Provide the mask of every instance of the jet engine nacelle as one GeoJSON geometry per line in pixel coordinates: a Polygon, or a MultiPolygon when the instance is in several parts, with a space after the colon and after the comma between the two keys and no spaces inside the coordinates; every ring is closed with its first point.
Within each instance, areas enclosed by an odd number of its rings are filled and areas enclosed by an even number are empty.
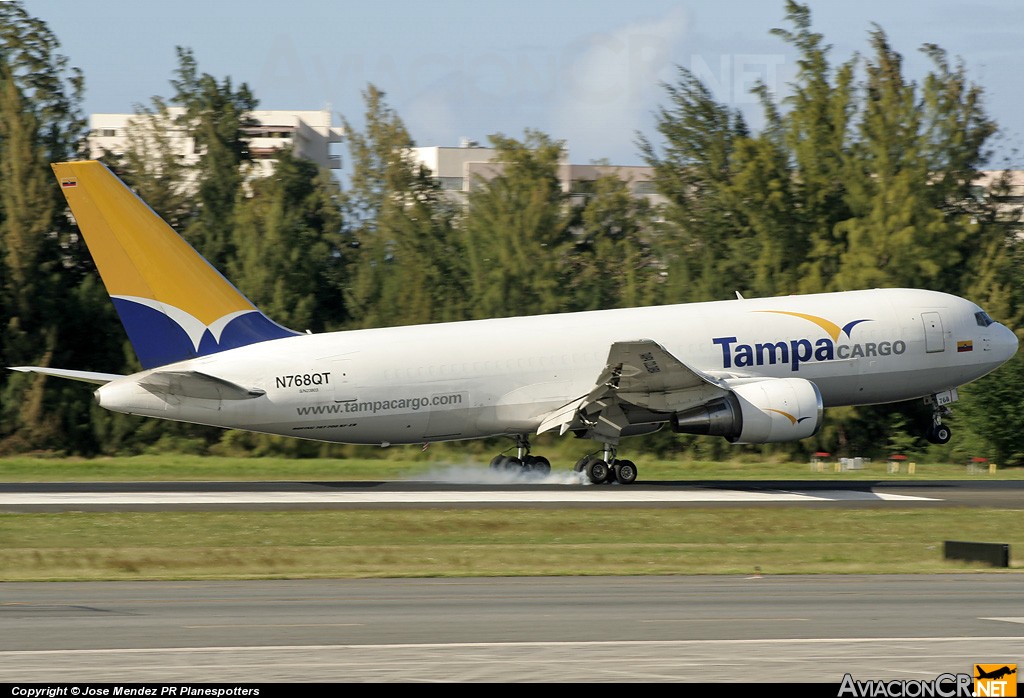
{"type": "Polygon", "coordinates": [[[723,436],[732,443],[747,444],[789,441],[802,439],[814,435],[822,424],[823,406],[820,392],[813,382],[799,378],[765,379],[764,380],[734,385],[728,395],[699,407],[673,414],[669,422],[674,432],[723,436]]]}

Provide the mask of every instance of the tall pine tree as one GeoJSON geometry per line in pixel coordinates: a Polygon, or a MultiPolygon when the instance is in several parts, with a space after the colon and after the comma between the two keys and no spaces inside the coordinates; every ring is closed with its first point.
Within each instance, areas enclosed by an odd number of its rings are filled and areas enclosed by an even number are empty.
{"type": "Polygon", "coordinates": [[[331,276],[342,263],[340,256],[340,215],[337,184],[328,172],[321,172],[313,162],[295,158],[289,150],[277,153],[277,161],[273,175],[251,182],[252,195],[240,201],[236,207],[233,247],[237,252],[228,263],[227,274],[243,293],[275,321],[299,331],[319,331],[340,326],[345,320],[343,302],[338,291],[330,282],[331,276]]]}
{"type": "Polygon", "coordinates": [[[197,211],[183,232],[185,237],[214,267],[223,268],[234,252],[232,247],[235,204],[242,193],[243,165],[249,161],[248,140],[245,129],[253,124],[250,114],[259,103],[244,82],[235,89],[229,76],[220,81],[206,73],[200,74],[196,60],[191,50],[180,47],[176,50],[179,63],[171,83],[176,92],[171,101],[185,108],[185,114],[178,119],[180,125],[194,140],[199,156],[195,182],[197,211]]]}
{"type": "Polygon", "coordinates": [[[558,177],[558,166],[563,154],[563,144],[537,131],[527,131],[523,141],[500,135],[491,137],[498,167],[495,177],[474,183],[469,195],[464,231],[470,284],[471,312],[477,318],[540,314],[568,310],[569,302],[563,291],[571,242],[571,214],[558,177]]]}
{"type": "MultiPolygon", "coordinates": [[[[3,365],[74,365],[110,370],[97,356],[105,343],[101,336],[80,342],[101,312],[93,305],[96,295],[83,281],[90,268],[88,255],[75,234],[48,163],[75,157],[85,125],[78,107],[84,84],[80,71],[69,67],[67,58],[59,54],[59,43],[44,22],[29,15],[21,2],[0,3],[0,182],[0,359],[3,365]]],[[[0,450],[43,449],[88,450],[94,447],[86,418],[91,400],[90,392],[41,376],[0,372],[0,450]]]]}

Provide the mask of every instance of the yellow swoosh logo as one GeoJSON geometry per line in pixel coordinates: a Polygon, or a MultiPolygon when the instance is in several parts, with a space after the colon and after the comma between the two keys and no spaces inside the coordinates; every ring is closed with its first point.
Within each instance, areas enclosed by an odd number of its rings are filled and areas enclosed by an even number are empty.
{"type": "Polygon", "coordinates": [[[776,409],[766,408],[765,411],[769,412],[773,412],[781,415],[785,417],[790,420],[793,425],[797,424],[799,420],[794,416],[786,412],[776,409]]]}
{"type": "Polygon", "coordinates": [[[784,311],[765,310],[756,312],[768,313],[792,316],[806,320],[816,325],[826,332],[834,341],[838,341],[838,338],[843,329],[827,319],[803,313],[784,311]]]}

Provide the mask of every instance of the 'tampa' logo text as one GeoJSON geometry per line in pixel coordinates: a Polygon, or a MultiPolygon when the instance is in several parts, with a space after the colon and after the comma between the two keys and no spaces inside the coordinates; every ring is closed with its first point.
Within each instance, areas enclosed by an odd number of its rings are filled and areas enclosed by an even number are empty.
{"type": "Polygon", "coordinates": [[[796,317],[809,321],[823,330],[830,336],[814,340],[803,338],[752,344],[740,343],[736,336],[712,338],[712,342],[722,348],[723,368],[759,366],[789,363],[793,372],[798,371],[801,363],[812,361],[824,362],[840,359],[896,355],[903,354],[908,347],[903,340],[859,343],[839,343],[840,334],[850,338],[852,329],[860,323],[873,321],[869,319],[854,320],[841,327],[824,318],[802,313],[783,311],[755,311],[796,317]]]}

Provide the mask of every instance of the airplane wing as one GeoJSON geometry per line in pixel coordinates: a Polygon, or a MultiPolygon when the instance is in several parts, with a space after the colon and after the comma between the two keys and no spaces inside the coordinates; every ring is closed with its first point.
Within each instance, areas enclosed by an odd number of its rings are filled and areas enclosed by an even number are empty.
{"type": "Polygon", "coordinates": [[[10,370],[29,373],[35,373],[79,381],[102,385],[125,376],[118,374],[112,374],[95,372],[81,371],[33,366],[19,366],[15,367],[10,367],[10,370]]]}
{"type": "Polygon", "coordinates": [[[593,435],[617,438],[632,425],[666,422],[667,413],[678,412],[726,395],[731,390],[723,381],[690,368],[652,339],[612,343],[605,367],[590,393],[566,404],[544,416],[537,434],[558,427],[561,433],[571,430],[586,429],[593,435]]]}

